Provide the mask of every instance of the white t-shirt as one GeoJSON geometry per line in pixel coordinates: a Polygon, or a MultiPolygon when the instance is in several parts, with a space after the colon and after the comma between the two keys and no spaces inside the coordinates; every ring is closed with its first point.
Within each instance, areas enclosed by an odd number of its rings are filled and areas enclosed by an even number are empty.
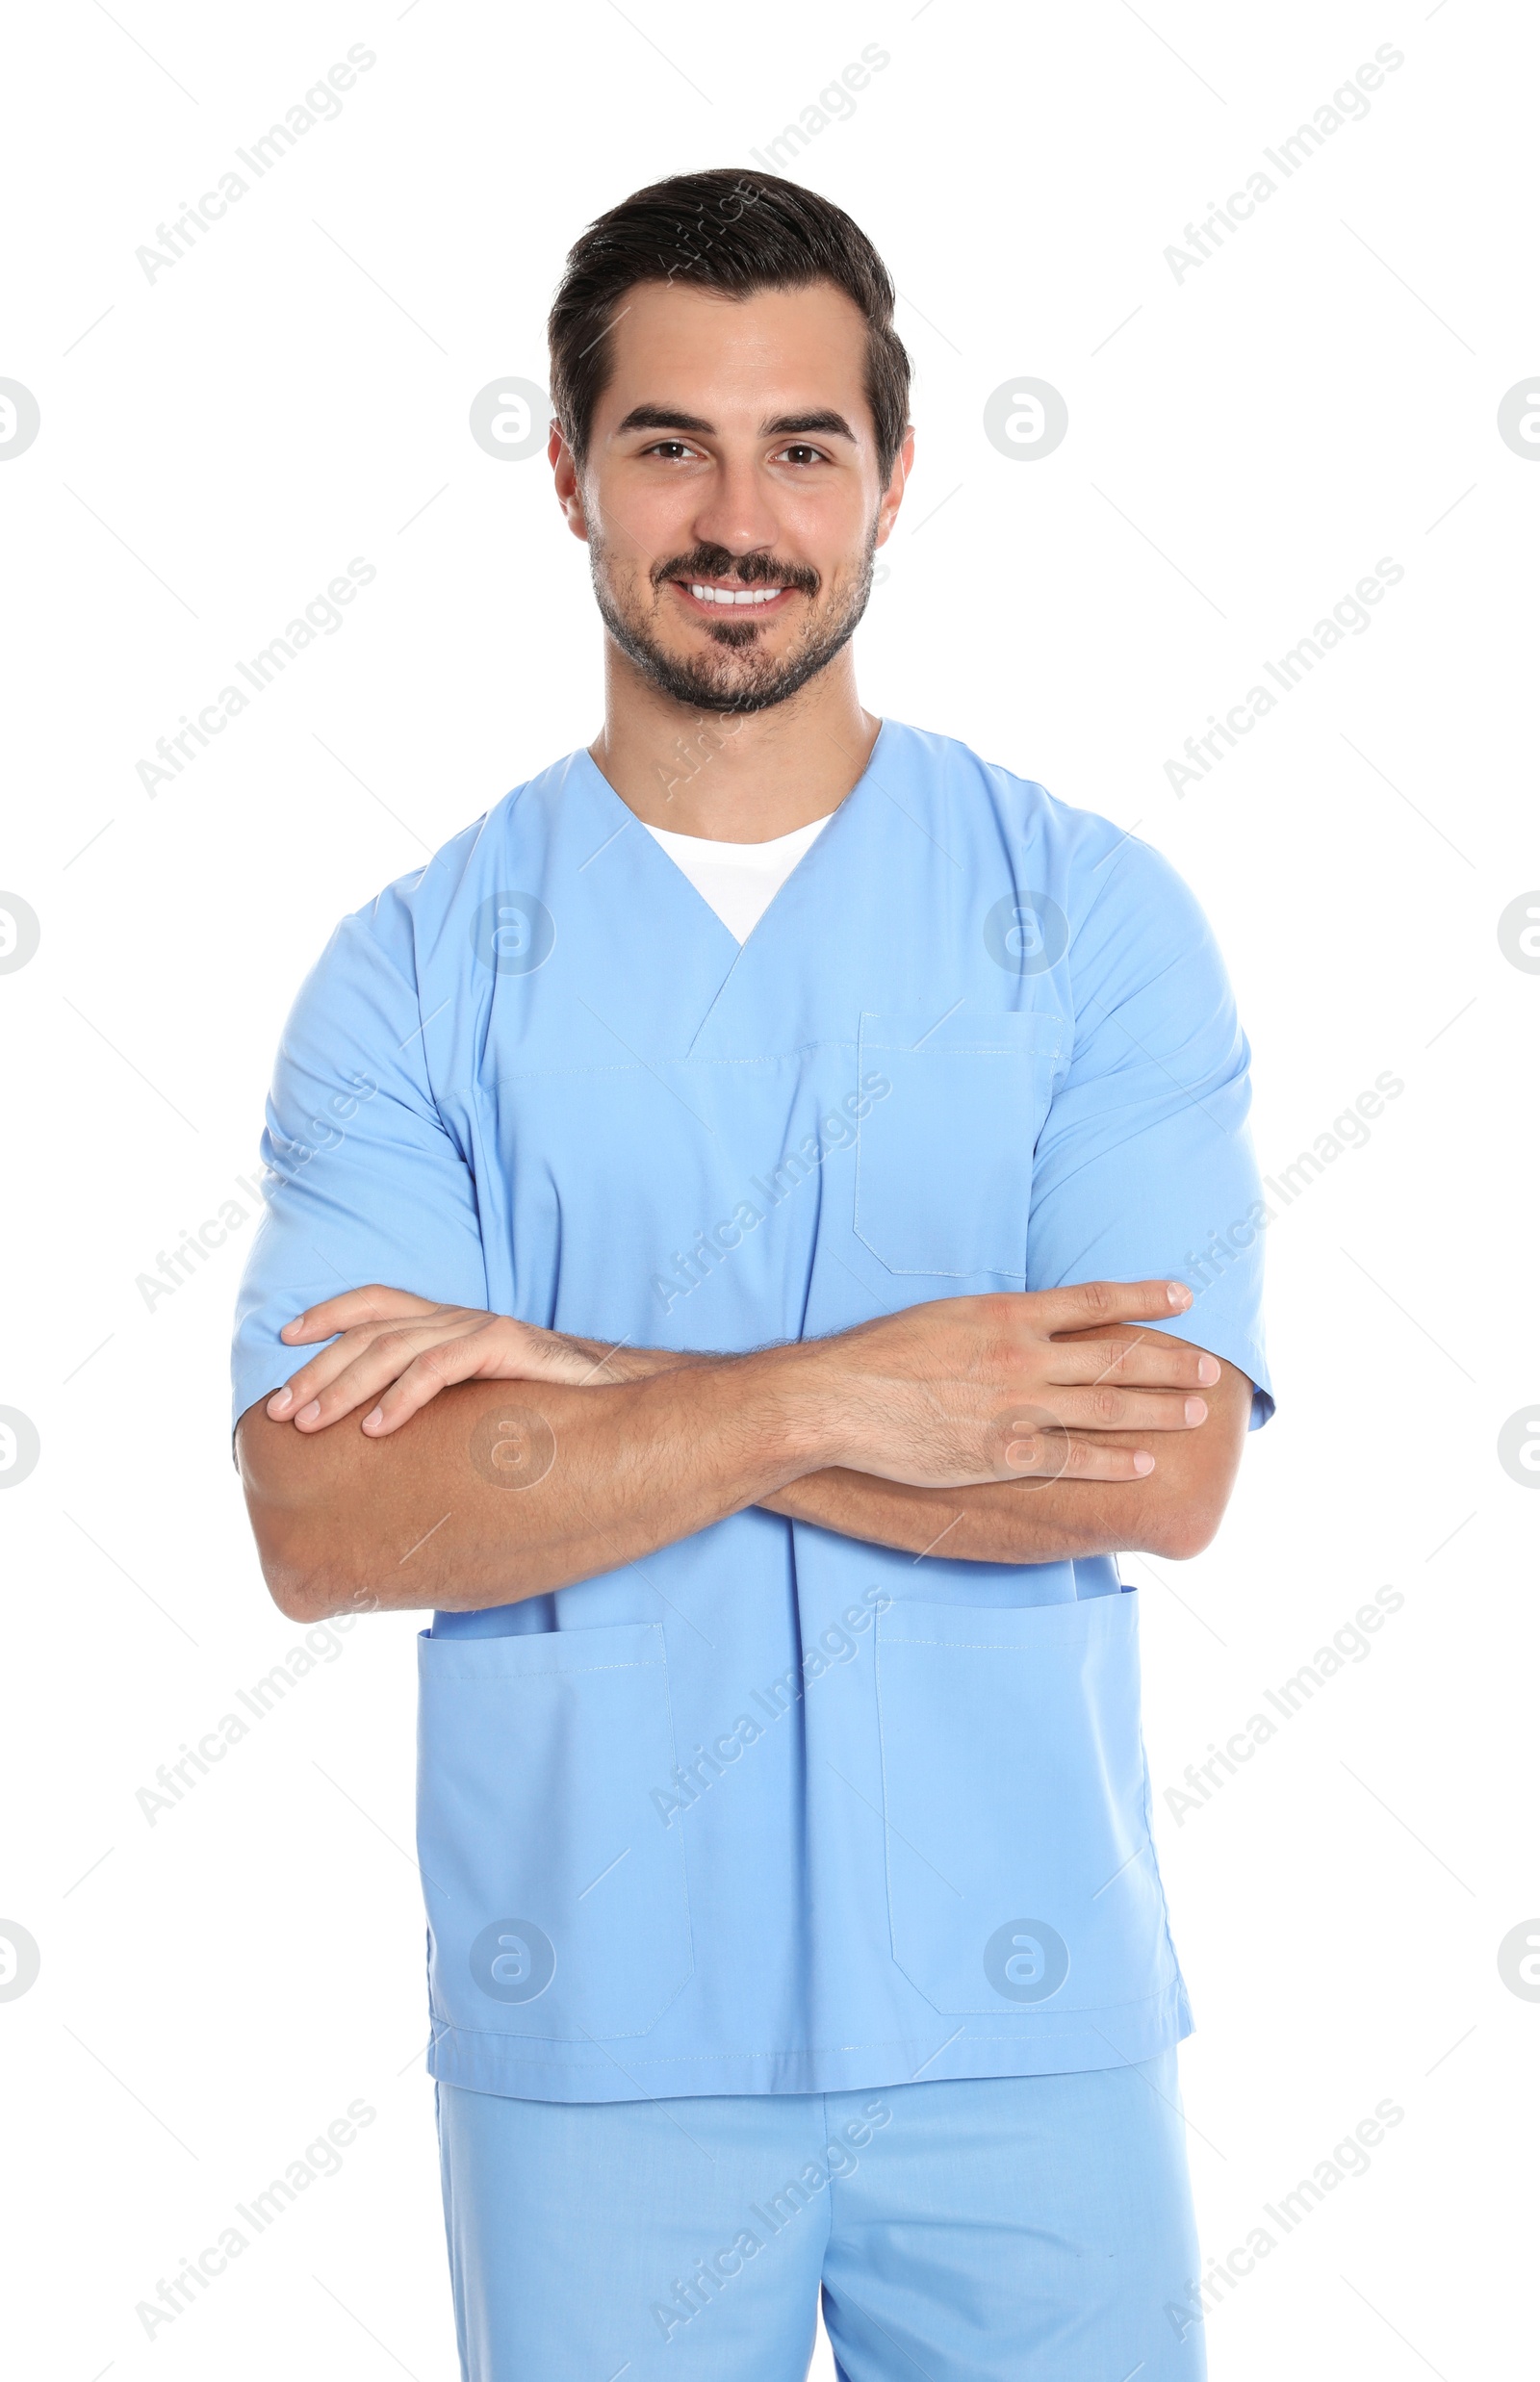
{"type": "Polygon", "coordinates": [[[648,831],[741,944],[746,940],[774,897],[827,823],[827,816],[774,839],[746,843],[716,841],[649,826],[648,831]]]}

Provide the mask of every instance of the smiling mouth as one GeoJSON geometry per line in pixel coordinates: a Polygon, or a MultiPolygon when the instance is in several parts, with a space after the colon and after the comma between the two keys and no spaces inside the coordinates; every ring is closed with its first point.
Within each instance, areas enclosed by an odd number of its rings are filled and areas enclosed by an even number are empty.
{"type": "Polygon", "coordinates": [[[784,608],[797,591],[783,584],[752,585],[691,577],[668,580],[689,611],[698,619],[759,621],[784,608]]]}
{"type": "Polygon", "coordinates": [[[689,582],[688,591],[697,601],[741,606],[760,605],[774,601],[786,590],[778,587],[750,589],[719,586],[705,582],[689,582]]]}

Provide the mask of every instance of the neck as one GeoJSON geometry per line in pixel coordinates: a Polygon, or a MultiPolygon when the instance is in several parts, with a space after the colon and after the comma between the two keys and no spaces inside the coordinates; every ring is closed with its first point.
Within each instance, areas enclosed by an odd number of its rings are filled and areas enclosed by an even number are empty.
{"type": "Polygon", "coordinates": [[[823,671],[783,703],[756,713],[698,710],[675,701],[652,685],[611,640],[605,639],[605,722],[588,752],[615,792],[645,824],[714,840],[753,843],[783,835],[834,811],[862,775],[882,722],[863,711],[856,692],[853,657],[848,644],[823,671]]]}

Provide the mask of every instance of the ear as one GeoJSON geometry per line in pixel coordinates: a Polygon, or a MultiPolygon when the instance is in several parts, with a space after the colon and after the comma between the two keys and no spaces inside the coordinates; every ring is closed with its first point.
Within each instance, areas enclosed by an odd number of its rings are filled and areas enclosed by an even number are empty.
{"type": "Polygon", "coordinates": [[[555,494],[573,535],[587,543],[589,532],[582,498],[579,474],[576,459],[558,423],[552,420],[547,452],[552,470],[555,494]]]}
{"type": "Polygon", "coordinates": [[[906,431],[879,508],[876,545],[880,547],[886,542],[898,514],[909,474],[912,467],[914,445],[914,428],[911,424],[906,431]]]}

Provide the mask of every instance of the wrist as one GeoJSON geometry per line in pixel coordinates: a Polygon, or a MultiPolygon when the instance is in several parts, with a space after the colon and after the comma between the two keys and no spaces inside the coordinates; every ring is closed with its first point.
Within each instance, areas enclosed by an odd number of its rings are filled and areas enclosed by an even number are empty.
{"type": "Polygon", "coordinates": [[[632,1383],[722,1362],[720,1356],[683,1351],[625,1346],[605,1349],[594,1344],[595,1357],[604,1359],[603,1369],[594,1373],[594,1380],[632,1383]]]}
{"type": "Polygon", "coordinates": [[[740,1363],[749,1376],[745,1384],[768,1439],[787,1463],[783,1477],[787,1483],[811,1473],[855,1463],[854,1445],[845,1423],[846,1404],[838,1397],[821,1344],[791,1343],[760,1351],[740,1363]]]}

